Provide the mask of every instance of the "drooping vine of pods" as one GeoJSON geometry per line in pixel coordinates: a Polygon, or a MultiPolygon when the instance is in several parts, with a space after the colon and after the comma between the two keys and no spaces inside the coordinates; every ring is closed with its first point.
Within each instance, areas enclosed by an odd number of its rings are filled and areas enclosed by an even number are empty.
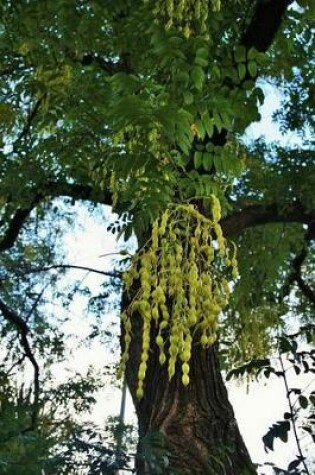
{"type": "Polygon", "coordinates": [[[205,217],[191,204],[177,205],[168,209],[154,222],[150,240],[142,250],[134,256],[132,264],[124,275],[124,284],[127,292],[131,291],[136,282],[139,288],[122,316],[124,328],[124,352],[121,359],[120,373],[124,372],[129,356],[129,350],[132,337],[132,318],[142,318],[142,347],[141,360],[138,371],[138,381],[137,395],[140,399],[144,393],[144,384],[149,356],[149,351],[153,344],[157,344],[159,351],[159,361],[161,365],[167,364],[168,374],[170,379],[174,376],[176,362],[181,361],[182,382],[185,387],[189,384],[189,364],[191,357],[192,345],[196,338],[203,348],[209,348],[217,339],[218,315],[228,302],[230,293],[229,279],[237,278],[236,248],[233,244],[228,246],[219,223],[221,216],[220,201],[212,194],[211,201],[212,219],[205,217]],[[155,329],[155,342],[151,341],[152,325],[155,329]]]}
{"type": "Polygon", "coordinates": [[[205,33],[207,30],[207,21],[209,12],[214,11],[212,12],[220,11],[221,5],[221,0],[157,0],[154,4],[153,12],[158,21],[163,20],[167,30],[173,26],[180,30],[182,30],[187,39],[196,28],[201,33],[205,33]]]}

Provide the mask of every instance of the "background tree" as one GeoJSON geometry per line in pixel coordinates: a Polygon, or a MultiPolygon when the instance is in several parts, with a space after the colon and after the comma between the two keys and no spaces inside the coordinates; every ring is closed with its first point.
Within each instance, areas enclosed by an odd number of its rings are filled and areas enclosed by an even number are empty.
{"type": "MultiPolygon", "coordinates": [[[[5,272],[9,272],[12,259],[22,267],[25,258],[40,265],[54,262],[50,244],[45,234],[45,251],[35,247],[32,240],[41,235],[36,226],[50,211],[53,202],[60,214],[71,213],[70,199],[111,205],[121,218],[120,228],[127,239],[134,231],[143,256],[155,221],[167,209],[188,209],[198,220],[188,228],[194,234],[200,220],[209,226],[209,237],[218,243],[223,255],[224,238],[233,238],[238,249],[240,278],[229,275],[218,256],[213,287],[220,295],[215,303],[221,308],[223,277],[228,287],[235,287],[230,303],[222,314],[214,311],[226,366],[254,357],[264,357],[272,350],[275,332],[285,326],[290,310],[304,322],[309,324],[314,312],[314,291],[309,280],[314,264],[311,253],[314,235],[314,148],[311,140],[313,128],[313,34],[310,25],[314,17],[314,7],[310,1],[289,2],[284,0],[250,1],[157,1],[87,1],[67,2],[59,0],[45,4],[26,1],[1,3],[1,116],[2,148],[0,159],[1,195],[1,261],[5,272]],[[290,144],[268,144],[264,139],[254,144],[242,139],[247,126],[259,119],[259,104],[264,102],[263,79],[281,90],[282,109],[275,115],[284,133],[294,131],[298,137],[290,144]],[[29,246],[21,245],[21,231],[31,229],[29,246]],[[222,213],[213,207],[214,198],[220,202],[222,213]],[[66,201],[52,201],[57,197],[67,197],[66,201]]],[[[188,360],[190,384],[184,388],[179,363],[171,380],[166,367],[159,364],[159,348],[154,342],[157,330],[150,326],[150,357],[145,363],[145,388],[143,398],[139,392],[138,369],[145,345],[143,334],[145,312],[138,308],[130,318],[132,330],[126,376],[139,419],[138,473],[155,473],[151,458],[145,457],[147,438],[160,433],[169,450],[170,466],[161,468],[162,473],[224,473],[230,475],[256,473],[235,421],[220,372],[218,344],[207,341],[202,349],[199,325],[189,327],[193,339],[188,360]]],[[[18,292],[6,281],[1,287],[1,315],[5,322],[18,328],[22,348],[34,369],[33,424],[37,423],[38,402],[38,364],[34,355],[40,355],[40,342],[28,338],[38,323],[26,315],[32,315],[32,300],[19,301],[23,287],[28,288],[24,274],[18,292]]],[[[135,279],[131,292],[124,292],[123,307],[128,310],[130,302],[144,284],[135,279]]],[[[163,304],[167,313],[177,303],[171,294],[163,304]]],[[[40,318],[46,336],[54,324],[40,318]]],[[[163,336],[168,353],[169,337],[167,331],[163,336]]],[[[125,325],[122,342],[124,348],[128,331],[125,325]]]]}

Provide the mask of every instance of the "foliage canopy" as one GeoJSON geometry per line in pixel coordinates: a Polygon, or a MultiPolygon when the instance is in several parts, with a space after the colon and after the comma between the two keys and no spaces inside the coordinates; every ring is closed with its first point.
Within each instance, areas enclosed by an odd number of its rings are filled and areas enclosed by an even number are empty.
{"type": "MultiPolygon", "coordinates": [[[[83,430],[66,410],[69,399],[73,401],[73,410],[81,413],[93,403],[93,393],[100,383],[96,375],[89,373],[57,388],[51,378],[50,365],[66,358],[64,339],[52,301],[66,308],[79,286],[75,281],[63,293],[59,283],[61,273],[54,266],[66,258],[61,239],[66,220],[71,223],[73,202],[83,201],[86,206],[110,205],[120,220],[109,226],[127,239],[134,233],[141,248],[146,244],[153,224],[170,206],[189,206],[208,218],[213,211],[211,201],[215,196],[221,204],[220,226],[225,237],[234,241],[238,251],[239,278],[234,274],[233,290],[228,306],[220,313],[218,331],[222,349],[221,362],[226,370],[252,360],[265,361],[276,348],[283,332],[290,331],[293,320],[307,329],[310,344],[315,300],[312,278],[314,274],[315,203],[314,118],[314,3],[310,0],[286,1],[210,0],[171,0],[154,2],[150,0],[87,0],[43,2],[2,0],[0,4],[0,206],[0,328],[2,342],[0,372],[0,412],[4,422],[0,427],[0,466],[5,474],[15,473],[14,463],[18,461],[20,474],[55,473],[73,473],[73,467],[58,450],[83,430]],[[248,126],[260,120],[260,108],[264,102],[268,84],[277,91],[281,105],[273,117],[283,135],[281,140],[271,142],[265,135],[254,141],[244,135],[248,126]],[[32,368],[34,378],[31,389],[22,385],[17,370],[28,365],[32,368]],[[25,461],[34,459],[29,469],[25,461]]],[[[104,465],[94,470],[110,470],[110,453],[104,454],[104,465]]],[[[109,284],[118,287],[119,271],[109,284]]],[[[313,395],[307,395],[307,405],[315,402],[313,395]]]]}

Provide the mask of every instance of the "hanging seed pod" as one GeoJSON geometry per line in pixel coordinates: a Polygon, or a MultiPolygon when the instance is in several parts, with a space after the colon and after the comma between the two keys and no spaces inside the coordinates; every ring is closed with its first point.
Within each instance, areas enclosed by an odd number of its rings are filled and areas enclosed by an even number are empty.
{"type": "Polygon", "coordinates": [[[200,344],[206,349],[216,341],[219,315],[229,299],[230,289],[228,276],[237,276],[236,248],[234,244],[231,252],[223,235],[219,221],[221,217],[221,208],[219,200],[212,194],[211,199],[212,219],[205,217],[192,205],[181,204],[165,211],[160,218],[153,223],[151,239],[148,244],[133,260],[132,267],[123,275],[127,292],[131,287],[134,279],[139,279],[140,288],[127,310],[123,313],[122,319],[125,330],[125,347],[120,366],[120,373],[124,371],[128,360],[131,337],[131,318],[142,318],[142,349],[138,373],[137,397],[143,397],[144,385],[150,349],[155,343],[159,350],[159,361],[162,366],[168,359],[167,369],[169,378],[174,376],[177,362],[181,360],[182,382],[185,387],[189,384],[189,364],[191,357],[192,344],[194,336],[197,332],[200,344]],[[156,330],[154,341],[151,341],[152,327],[156,330]]]}
{"type": "Polygon", "coordinates": [[[220,0],[158,0],[154,2],[153,13],[157,22],[164,23],[166,29],[174,27],[183,32],[184,36],[187,38],[191,37],[192,32],[201,33],[205,33],[207,30],[208,11],[218,12],[221,8],[221,4],[220,0]]]}

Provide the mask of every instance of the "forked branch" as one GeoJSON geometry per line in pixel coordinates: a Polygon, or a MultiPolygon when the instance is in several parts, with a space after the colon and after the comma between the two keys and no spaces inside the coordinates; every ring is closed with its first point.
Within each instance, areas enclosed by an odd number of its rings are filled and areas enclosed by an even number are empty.
{"type": "Polygon", "coordinates": [[[18,332],[20,336],[21,344],[23,348],[25,355],[33,366],[34,374],[33,382],[34,394],[34,398],[33,409],[31,415],[31,422],[30,426],[27,430],[34,430],[36,426],[38,417],[39,405],[39,400],[40,386],[39,377],[40,373],[39,366],[35,357],[28,338],[29,332],[29,328],[26,322],[0,298],[0,311],[5,319],[9,322],[14,325],[18,332]]]}

